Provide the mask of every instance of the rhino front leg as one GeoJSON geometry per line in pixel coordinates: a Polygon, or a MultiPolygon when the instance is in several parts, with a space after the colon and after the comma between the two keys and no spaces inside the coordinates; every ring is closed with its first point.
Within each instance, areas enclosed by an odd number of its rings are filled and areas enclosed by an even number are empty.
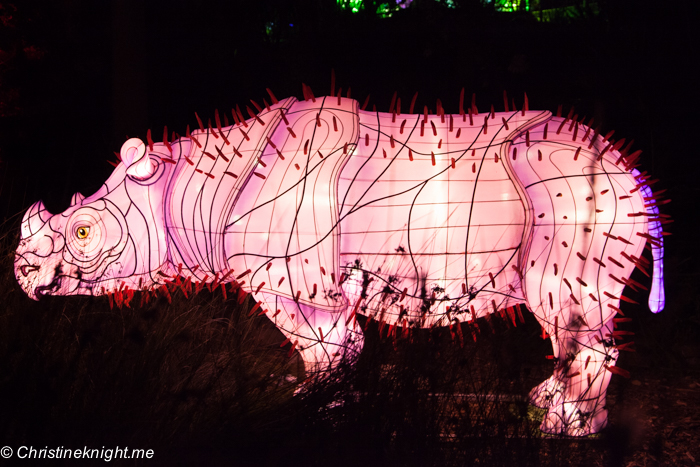
{"type": "Polygon", "coordinates": [[[266,315],[271,319],[284,335],[286,339],[283,343],[285,348],[298,351],[304,363],[307,378],[322,375],[335,367],[344,358],[352,358],[359,354],[363,346],[364,338],[358,326],[354,327],[353,321],[347,323],[348,313],[347,309],[337,312],[330,312],[297,303],[291,300],[270,294],[260,294],[263,299],[262,308],[267,310],[266,315]]]}
{"type": "Polygon", "coordinates": [[[612,339],[613,326],[611,319],[599,328],[594,330],[582,328],[566,330],[560,329],[551,335],[555,356],[556,366],[552,377],[534,389],[530,396],[534,404],[549,409],[541,426],[542,432],[572,436],[584,436],[601,431],[607,424],[606,393],[611,374],[608,368],[615,365],[618,355],[612,339]]]}

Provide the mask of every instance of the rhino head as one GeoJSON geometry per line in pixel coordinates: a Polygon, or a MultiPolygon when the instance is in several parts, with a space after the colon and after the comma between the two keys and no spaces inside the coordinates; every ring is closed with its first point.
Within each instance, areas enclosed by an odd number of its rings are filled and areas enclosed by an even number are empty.
{"type": "Polygon", "coordinates": [[[44,295],[99,295],[125,287],[138,288],[147,287],[155,282],[154,275],[163,268],[168,268],[166,235],[163,223],[163,197],[171,164],[164,163],[162,157],[172,157],[160,144],[147,154],[145,144],[137,137],[124,142],[120,155],[122,161],[99,190],[87,198],[79,193],[73,195],[70,207],[61,214],[51,214],[40,201],[31,206],[24,216],[21,226],[21,238],[16,252],[14,265],[15,275],[23,290],[35,300],[44,295]]]}

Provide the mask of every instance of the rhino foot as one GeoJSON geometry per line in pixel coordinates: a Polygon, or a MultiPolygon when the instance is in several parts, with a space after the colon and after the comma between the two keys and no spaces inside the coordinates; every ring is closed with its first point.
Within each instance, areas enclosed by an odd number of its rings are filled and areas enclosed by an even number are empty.
{"type": "Polygon", "coordinates": [[[545,433],[554,435],[578,437],[591,435],[600,432],[607,424],[607,418],[608,412],[603,403],[599,403],[598,399],[581,401],[566,401],[561,395],[556,397],[552,404],[549,408],[540,427],[541,431],[545,433]]]}

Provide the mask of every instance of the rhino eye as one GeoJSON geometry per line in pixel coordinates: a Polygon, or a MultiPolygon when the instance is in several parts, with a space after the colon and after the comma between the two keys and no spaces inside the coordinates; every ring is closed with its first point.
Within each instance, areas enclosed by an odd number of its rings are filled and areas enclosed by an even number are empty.
{"type": "Polygon", "coordinates": [[[79,239],[83,239],[87,238],[88,234],[89,234],[90,228],[86,226],[81,226],[76,229],[76,235],[79,239]]]}

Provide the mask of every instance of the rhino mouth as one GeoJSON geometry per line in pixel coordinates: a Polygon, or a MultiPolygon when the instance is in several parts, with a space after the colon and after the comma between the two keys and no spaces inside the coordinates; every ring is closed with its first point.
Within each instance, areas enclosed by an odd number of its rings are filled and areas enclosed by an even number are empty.
{"type": "Polygon", "coordinates": [[[34,295],[38,299],[46,295],[50,295],[60,289],[60,286],[62,275],[63,270],[61,262],[55,266],[53,279],[49,284],[45,285],[37,286],[34,291],[34,295]]]}
{"type": "Polygon", "coordinates": [[[60,281],[58,277],[55,277],[53,281],[50,284],[36,287],[34,292],[37,299],[38,299],[46,295],[50,295],[54,292],[59,289],[60,285],[60,281]]]}

